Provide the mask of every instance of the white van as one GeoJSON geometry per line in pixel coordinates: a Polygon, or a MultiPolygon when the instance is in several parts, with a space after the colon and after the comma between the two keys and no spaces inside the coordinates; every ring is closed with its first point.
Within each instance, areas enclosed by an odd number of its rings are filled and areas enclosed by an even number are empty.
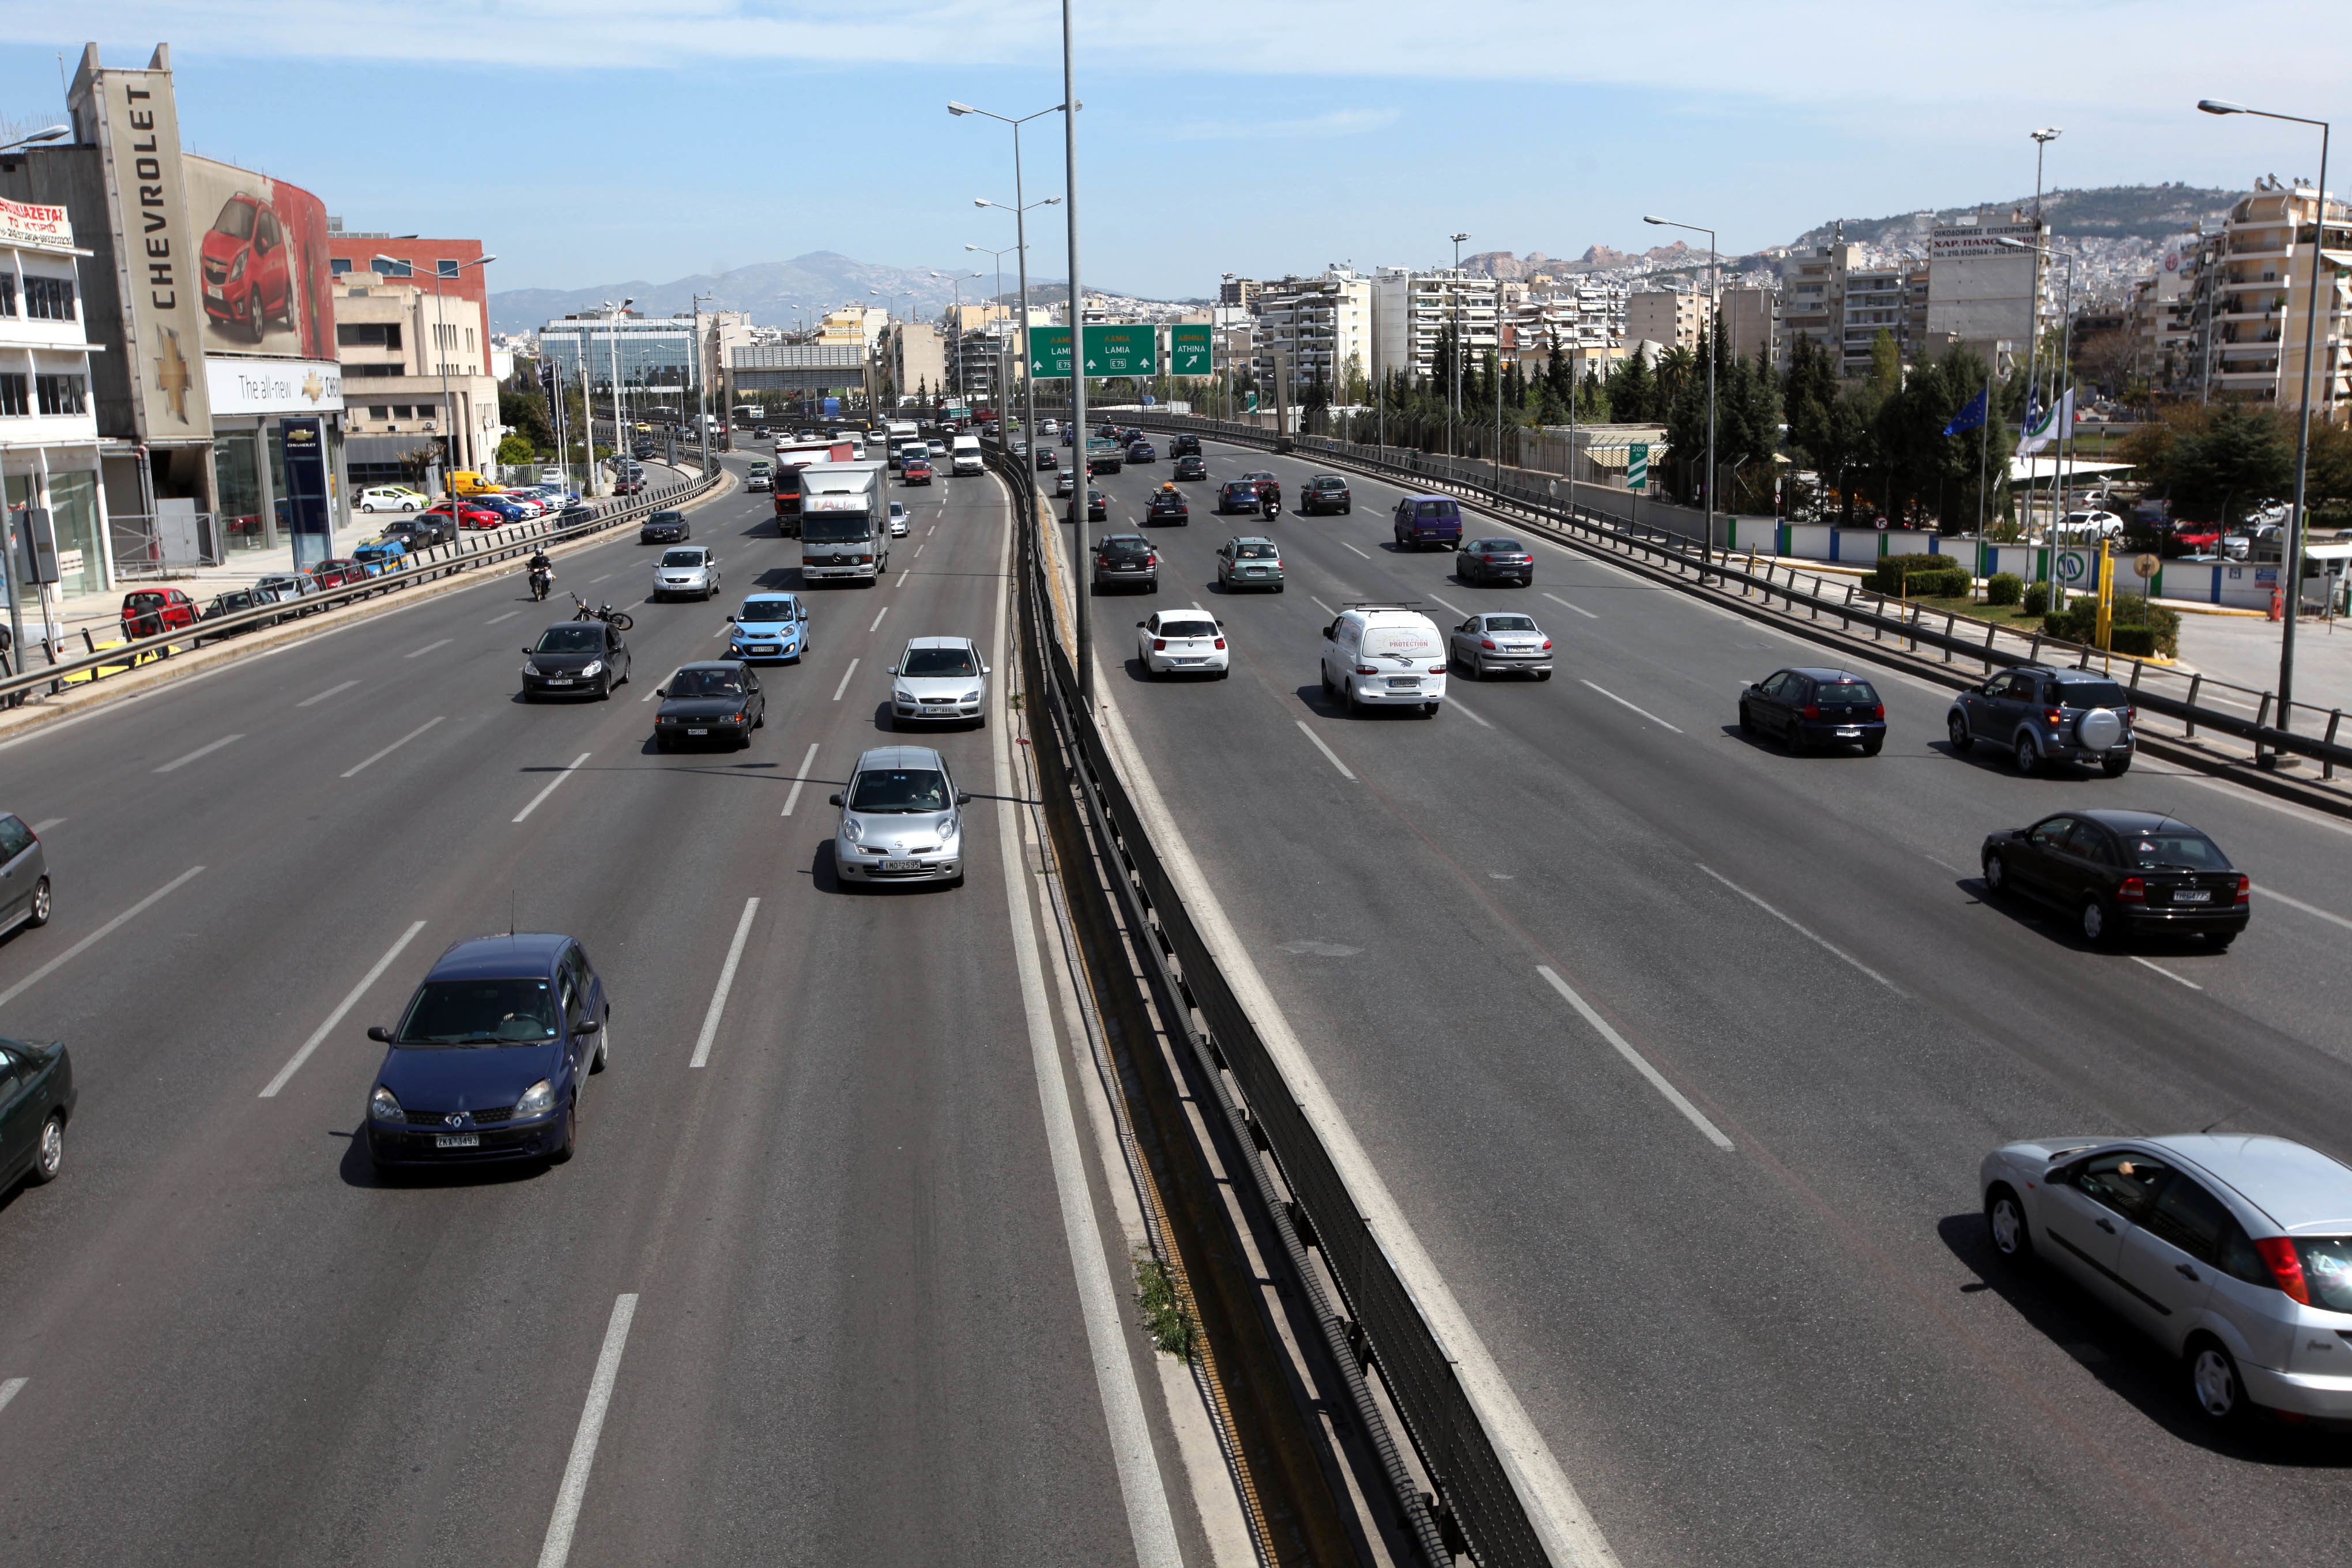
{"type": "Polygon", "coordinates": [[[984,468],[984,460],[979,438],[975,435],[965,434],[953,437],[950,453],[951,472],[958,476],[981,474],[984,468]]]}
{"type": "Polygon", "coordinates": [[[1322,689],[1352,715],[1364,707],[1418,705],[1424,717],[1434,717],[1444,697],[1448,668],[1446,642],[1432,619],[1402,605],[1359,605],[1342,611],[1324,630],[1320,654],[1322,689]]]}

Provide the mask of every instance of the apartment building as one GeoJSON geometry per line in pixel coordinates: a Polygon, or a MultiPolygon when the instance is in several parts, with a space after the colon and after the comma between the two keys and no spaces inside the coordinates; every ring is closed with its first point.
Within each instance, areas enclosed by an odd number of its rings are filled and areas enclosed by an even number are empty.
{"type": "Polygon", "coordinates": [[[945,341],[937,328],[922,323],[892,322],[877,353],[879,366],[900,397],[936,395],[948,390],[949,377],[945,341]]]}
{"type": "Polygon", "coordinates": [[[1262,285],[1256,280],[1228,274],[1223,276],[1220,289],[1219,303],[1223,306],[1255,313],[1262,285]]]}
{"type": "Polygon", "coordinates": [[[1721,290],[1719,307],[1727,353],[1735,357],[1753,360],[1760,354],[1774,366],[1785,366],[1786,351],[1781,333],[1782,298],[1779,290],[1759,287],[1739,287],[1721,290]]]}
{"type": "Polygon", "coordinates": [[[1665,348],[1696,349],[1707,313],[1707,297],[1703,289],[1644,289],[1627,294],[1625,334],[1629,342],[1653,342],[1665,348]]]}
{"type": "Polygon", "coordinates": [[[1465,352],[1473,359],[1497,347],[1499,293],[1497,280],[1449,268],[1425,271],[1402,268],[1380,268],[1370,279],[1373,342],[1372,364],[1376,378],[1398,372],[1415,381],[1433,376],[1442,333],[1457,325],[1465,352]]]}
{"type": "Polygon", "coordinates": [[[1846,279],[1850,271],[1862,266],[1864,253],[1861,246],[1840,243],[1789,257],[1782,262],[1782,329],[1788,342],[1809,342],[1843,358],[1846,279]]]}
{"type": "MultiPolygon", "coordinates": [[[[72,223],[65,206],[0,200],[0,468],[9,525],[1,541],[28,521],[28,510],[45,510],[50,521],[58,588],[68,594],[103,589],[110,581],[99,429],[90,391],[90,358],[77,262],[91,253],[76,246],[72,223]]],[[[38,634],[40,584],[17,581],[19,599],[38,634]]],[[[20,565],[28,558],[19,538],[10,559],[20,565]]]]}
{"type": "Polygon", "coordinates": [[[1349,268],[1334,267],[1312,278],[1289,277],[1261,285],[1250,369],[1262,386],[1271,386],[1277,363],[1288,365],[1288,396],[1297,401],[1318,379],[1335,402],[1340,400],[1350,379],[1372,375],[1372,282],[1349,268]]]}
{"type": "Polygon", "coordinates": [[[2312,268],[2322,268],[2312,394],[2315,410],[2326,419],[2340,420],[2352,404],[2351,298],[2347,298],[2347,278],[2352,278],[2352,206],[2338,199],[2323,200],[2314,187],[2266,180],[2231,208],[2202,286],[2194,325],[2206,330],[2210,353],[2210,392],[2301,410],[2312,268]]]}
{"type": "Polygon", "coordinates": [[[1842,376],[1857,377],[1869,373],[1874,345],[1882,331],[1891,336],[1906,361],[1913,358],[1927,331],[1927,294],[1930,279],[1928,267],[1915,262],[1854,268],[1845,273],[1843,311],[1839,343],[1842,376]]]}

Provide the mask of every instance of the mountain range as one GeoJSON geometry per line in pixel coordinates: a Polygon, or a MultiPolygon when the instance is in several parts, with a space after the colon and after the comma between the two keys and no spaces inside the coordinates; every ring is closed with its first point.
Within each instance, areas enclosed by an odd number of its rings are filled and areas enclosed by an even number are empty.
{"type": "MultiPolygon", "coordinates": [[[[956,297],[949,279],[933,277],[931,269],[866,263],[832,251],[815,251],[785,261],[753,264],[716,274],[698,274],[661,283],[637,279],[571,289],[528,289],[492,292],[488,296],[493,331],[525,332],[568,314],[595,310],[606,301],[633,299],[635,310],[647,315],[691,313],[696,294],[707,295],[704,309],[748,311],[755,324],[790,325],[796,311],[826,310],[855,301],[885,307],[902,314],[911,293],[918,316],[934,313],[956,297]]],[[[980,279],[967,281],[961,297],[968,302],[980,302],[993,291],[980,279]]],[[[1043,297],[1041,280],[1032,278],[1032,299],[1043,297]]]]}

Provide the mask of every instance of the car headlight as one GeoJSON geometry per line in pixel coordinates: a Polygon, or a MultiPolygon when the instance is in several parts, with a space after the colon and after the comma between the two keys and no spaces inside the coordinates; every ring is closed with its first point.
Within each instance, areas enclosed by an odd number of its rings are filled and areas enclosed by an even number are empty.
{"type": "Polygon", "coordinates": [[[527,662],[521,668],[521,673],[527,677],[535,677],[543,674],[533,663],[527,662]]]}
{"type": "Polygon", "coordinates": [[[601,659],[592,660],[579,672],[583,678],[592,677],[601,672],[604,667],[601,659]]]}
{"type": "Polygon", "coordinates": [[[913,695],[908,689],[902,687],[894,687],[894,700],[898,702],[912,703],[915,700],[913,695]]]}
{"type": "Polygon", "coordinates": [[[978,701],[982,694],[978,689],[963,693],[960,700],[964,701],[978,701]]]}
{"type": "Polygon", "coordinates": [[[862,841],[862,824],[855,817],[845,819],[841,830],[842,836],[850,842],[856,843],[862,841]]]}
{"type": "Polygon", "coordinates": [[[248,253],[239,252],[229,269],[227,276],[230,282],[241,279],[245,273],[248,258],[248,253]]]}
{"type": "Polygon", "coordinates": [[[552,1110],[554,1105],[554,1090],[551,1079],[541,1079],[526,1089],[518,1100],[513,1114],[517,1120],[545,1115],[552,1110]]]}
{"type": "Polygon", "coordinates": [[[373,1121],[398,1123],[404,1121],[404,1112],[399,1101],[387,1087],[379,1086],[373,1089],[370,1100],[370,1114],[373,1121]]]}

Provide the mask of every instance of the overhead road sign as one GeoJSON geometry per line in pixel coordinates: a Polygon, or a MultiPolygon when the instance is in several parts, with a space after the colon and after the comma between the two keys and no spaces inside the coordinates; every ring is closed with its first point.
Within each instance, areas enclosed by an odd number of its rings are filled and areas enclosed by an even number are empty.
{"type": "MultiPolygon", "coordinates": [[[[1150,324],[1094,324],[1085,328],[1086,358],[1085,374],[1091,377],[1149,377],[1158,374],[1157,329],[1150,324]]],[[[1031,375],[1037,379],[1067,379],[1071,374],[1070,330],[1066,326],[1031,329],[1031,375]]]]}
{"type": "Polygon", "coordinates": [[[1213,374],[1213,328],[1203,324],[1174,324],[1170,327],[1170,374],[1176,376],[1208,376],[1213,374]]]}

